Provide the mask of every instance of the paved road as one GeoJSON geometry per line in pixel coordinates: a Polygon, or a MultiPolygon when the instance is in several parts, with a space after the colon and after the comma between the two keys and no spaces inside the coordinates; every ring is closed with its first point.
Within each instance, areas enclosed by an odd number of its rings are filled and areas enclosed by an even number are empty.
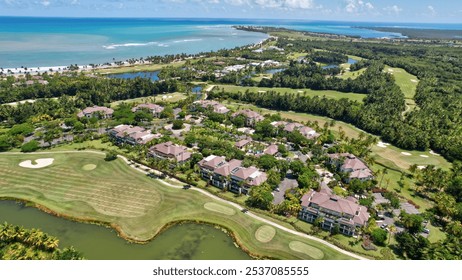
{"type": "MultiPolygon", "coordinates": [[[[248,216],[254,219],[265,223],[281,230],[301,237],[319,242],[339,252],[354,258],[362,260],[366,260],[368,259],[358,255],[340,248],[322,239],[312,236],[293,230],[287,228],[283,226],[262,217],[256,215],[250,212],[246,212],[248,216]]],[[[245,208],[240,205],[235,203],[221,198],[214,195],[202,189],[195,187],[191,187],[191,190],[197,191],[209,197],[222,203],[230,205],[240,210],[240,211],[245,208]]],[[[159,175],[163,173],[158,171],[137,163],[136,166],[129,161],[125,156],[118,155],[119,158],[126,162],[130,166],[136,170],[144,174],[154,173],[159,175]]],[[[56,151],[54,152],[44,152],[30,153],[33,154],[45,154],[80,153],[93,153],[98,154],[105,155],[105,153],[96,151],[56,151]]],[[[163,180],[158,180],[163,184],[173,188],[182,189],[184,183],[181,182],[173,178],[169,179],[173,181],[181,185],[181,186],[172,184],[163,180]]],[[[25,154],[23,153],[16,153],[2,153],[5,154],[25,154]]]]}

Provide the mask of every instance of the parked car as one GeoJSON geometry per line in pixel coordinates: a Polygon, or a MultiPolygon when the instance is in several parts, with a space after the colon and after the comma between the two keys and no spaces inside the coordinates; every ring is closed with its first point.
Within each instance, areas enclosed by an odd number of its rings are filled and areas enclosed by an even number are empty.
{"type": "Polygon", "coordinates": [[[248,209],[244,208],[240,211],[243,213],[247,213],[248,211],[248,209]]]}
{"type": "Polygon", "coordinates": [[[183,189],[185,189],[186,190],[191,188],[191,185],[187,185],[189,184],[185,185],[184,184],[183,189]]]}
{"type": "Polygon", "coordinates": [[[423,233],[428,234],[430,233],[430,230],[428,228],[424,228],[423,231],[423,233]]]}
{"type": "Polygon", "coordinates": [[[380,226],[380,228],[385,229],[388,227],[388,224],[384,223],[380,226]]]}

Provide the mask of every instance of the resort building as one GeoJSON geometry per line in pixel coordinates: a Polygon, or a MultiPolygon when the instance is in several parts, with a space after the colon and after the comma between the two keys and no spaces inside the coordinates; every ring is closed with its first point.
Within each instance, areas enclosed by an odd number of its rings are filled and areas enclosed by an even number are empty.
{"type": "Polygon", "coordinates": [[[271,144],[271,145],[267,147],[264,151],[264,154],[275,156],[278,152],[278,146],[274,144],[271,144]]]}
{"type": "Polygon", "coordinates": [[[222,157],[212,155],[205,158],[198,163],[200,170],[201,177],[215,186],[221,189],[226,188],[231,191],[237,193],[247,194],[252,186],[257,186],[265,182],[267,178],[266,173],[258,170],[257,168],[252,166],[247,168],[242,167],[242,161],[234,159],[228,162],[222,157]]]}
{"type": "Polygon", "coordinates": [[[160,118],[160,116],[164,109],[165,108],[161,106],[156,104],[148,103],[144,103],[146,104],[140,104],[133,108],[132,107],[132,112],[136,112],[139,110],[146,109],[150,111],[155,118],[160,118]]]}
{"type": "Polygon", "coordinates": [[[169,141],[170,142],[161,143],[154,146],[149,149],[148,155],[149,155],[155,158],[162,159],[174,160],[178,163],[183,163],[189,160],[191,156],[191,153],[187,151],[187,147],[175,144],[169,141]]]}
{"type": "Polygon", "coordinates": [[[328,188],[322,188],[320,192],[318,192],[311,190],[302,197],[301,202],[302,209],[299,213],[299,219],[300,219],[309,223],[314,223],[319,218],[320,225],[323,229],[331,231],[337,226],[338,226],[340,233],[350,236],[356,235],[358,228],[366,225],[369,218],[369,213],[367,212],[367,208],[358,204],[356,199],[352,197],[342,198],[332,193],[332,191],[328,188]]]}
{"type": "Polygon", "coordinates": [[[245,147],[251,143],[252,143],[252,140],[250,139],[243,139],[235,143],[235,147],[242,150],[246,148],[245,147]]]}
{"type": "Polygon", "coordinates": [[[113,115],[114,110],[110,108],[98,106],[94,106],[92,107],[88,107],[83,110],[76,115],[80,118],[86,117],[87,118],[96,117],[104,119],[112,118],[112,113],[113,115]]]}
{"type": "Polygon", "coordinates": [[[153,140],[161,137],[161,134],[151,134],[151,130],[147,130],[141,127],[137,126],[119,125],[108,131],[109,136],[115,140],[119,144],[123,143],[133,145],[143,145],[148,143],[153,140]]]}
{"type": "Polygon", "coordinates": [[[246,110],[241,110],[233,114],[232,115],[233,118],[238,117],[236,116],[243,115],[245,118],[245,125],[249,127],[254,127],[256,123],[264,120],[264,117],[262,116],[258,113],[249,109],[244,109],[246,110]]]}
{"type": "Polygon", "coordinates": [[[271,125],[277,129],[277,133],[279,133],[282,131],[289,133],[293,132],[294,131],[299,131],[305,138],[310,139],[314,139],[320,136],[319,135],[314,129],[299,123],[295,123],[282,121],[276,121],[271,123],[271,125]]]}
{"type": "Polygon", "coordinates": [[[352,179],[357,179],[361,181],[365,181],[372,180],[374,177],[372,172],[363,161],[356,157],[355,155],[347,153],[339,153],[337,154],[330,154],[328,155],[330,163],[336,166],[339,171],[342,172],[349,173],[349,177],[345,180],[348,184],[352,179]]]}
{"type": "Polygon", "coordinates": [[[205,109],[209,109],[209,108],[215,113],[221,114],[225,114],[229,112],[230,111],[227,107],[220,103],[216,101],[212,100],[198,100],[200,101],[195,101],[193,104],[196,106],[198,106],[205,109]]]}

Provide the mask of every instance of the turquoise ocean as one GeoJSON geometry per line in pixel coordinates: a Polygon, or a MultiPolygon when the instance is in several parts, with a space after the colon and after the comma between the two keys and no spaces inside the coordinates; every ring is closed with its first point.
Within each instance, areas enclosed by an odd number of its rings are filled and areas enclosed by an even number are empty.
{"type": "Polygon", "coordinates": [[[462,25],[408,24],[391,24],[348,22],[268,20],[212,19],[172,19],[98,18],[44,18],[22,17],[0,17],[0,68],[60,66],[96,64],[159,55],[186,53],[190,54],[257,43],[267,38],[266,34],[236,30],[231,26],[238,25],[271,26],[316,32],[355,36],[366,38],[377,38],[386,37],[391,38],[402,37],[401,34],[377,31],[354,27],[358,26],[369,27],[380,26],[442,29],[462,29],[462,25]]]}

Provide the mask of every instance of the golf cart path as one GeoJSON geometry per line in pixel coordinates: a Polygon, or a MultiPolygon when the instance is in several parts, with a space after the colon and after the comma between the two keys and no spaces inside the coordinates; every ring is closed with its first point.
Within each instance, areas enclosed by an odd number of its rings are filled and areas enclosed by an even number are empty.
{"type": "MultiPolygon", "coordinates": [[[[348,251],[342,249],[322,239],[312,236],[293,230],[287,228],[269,220],[256,215],[248,211],[246,215],[252,218],[272,226],[281,230],[295,235],[300,237],[305,238],[319,242],[339,252],[354,258],[361,260],[368,260],[368,259],[348,251]]],[[[125,163],[137,171],[147,175],[148,174],[153,173],[159,175],[163,173],[138,163],[135,164],[122,155],[118,155],[118,158],[122,159],[125,163]]],[[[199,192],[209,197],[222,203],[230,205],[242,211],[245,208],[240,205],[230,201],[225,200],[197,187],[191,187],[191,191],[192,190],[199,192]]],[[[92,153],[101,155],[105,155],[105,152],[91,151],[55,151],[51,152],[45,152],[27,153],[31,155],[42,154],[55,154],[78,153],[92,153]]],[[[173,188],[182,189],[183,186],[174,185],[164,180],[160,180],[158,181],[165,185],[173,188]]],[[[4,154],[23,155],[28,155],[20,152],[7,152],[5,153],[0,153],[0,155],[4,154]]],[[[168,177],[171,180],[179,184],[185,184],[176,179],[168,177]]]]}

